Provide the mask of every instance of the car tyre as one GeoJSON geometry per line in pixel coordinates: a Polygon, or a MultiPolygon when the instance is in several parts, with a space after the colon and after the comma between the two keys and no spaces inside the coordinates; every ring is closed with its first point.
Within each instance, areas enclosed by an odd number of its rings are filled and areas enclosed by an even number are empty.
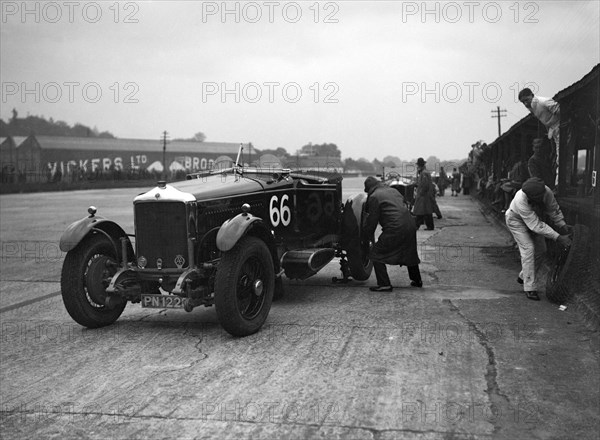
{"type": "Polygon", "coordinates": [[[346,202],[343,213],[342,224],[342,245],[346,253],[350,274],[356,281],[364,281],[369,279],[373,268],[373,263],[369,258],[369,254],[372,242],[370,237],[366,237],[360,225],[362,224],[362,217],[364,214],[364,204],[367,197],[361,194],[355,200],[346,202]],[[355,202],[358,206],[352,206],[355,202]]]}
{"type": "Polygon", "coordinates": [[[561,304],[571,299],[577,286],[585,277],[586,268],[589,263],[589,230],[586,226],[577,224],[573,229],[572,243],[570,247],[559,252],[555,260],[547,279],[546,288],[546,296],[550,302],[561,304]]]}
{"type": "Polygon", "coordinates": [[[80,325],[90,328],[97,328],[109,325],[116,321],[122,313],[126,305],[126,300],[110,308],[104,305],[106,294],[105,290],[118,267],[116,252],[112,242],[105,236],[98,234],[94,234],[85,239],[67,254],[63,263],[61,275],[61,292],[64,304],[69,315],[80,325]]]}
{"type": "Polygon", "coordinates": [[[369,258],[369,253],[371,245],[371,241],[361,237],[361,241],[353,246],[350,246],[346,251],[350,273],[353,278],[358,281],[364,281],[370,278],[373,267],[373,263],[369,258]]]}
{"type": "Polygon", "coordinates": [[[223,254],[219,263],[215,279],[215,305],[218,318],[223,328],[233,336],[246,336],[257,332],[265,322],[271,307],[275,286],[275,276],[272,257],[265,243],[256,237],[246,236],[241,238],[231,250],[223,254]]]}

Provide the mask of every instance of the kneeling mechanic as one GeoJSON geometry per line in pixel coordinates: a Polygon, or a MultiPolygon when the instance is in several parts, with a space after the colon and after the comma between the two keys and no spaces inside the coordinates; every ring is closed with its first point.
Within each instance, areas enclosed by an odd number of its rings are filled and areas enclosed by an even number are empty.
{"type": "Polygon", "coordinates": [[[364,189],[368,196],[366,204],[366,214],[363,225],[364,232],[369,237],[373,237],[378,224],[382,225],[382,232],[370,252],[370,258],[373,262],[378,285],[369,289],[373,291],[392,291],[392,287],[385,264],[407,266],[412,287],[423,287],[419,267],[420,260],[417,251],[417,242],[415,222],[404,203],[403,196],[396,190],[385,185],[375,177],[369,176],[364,183],[364,189]]]}

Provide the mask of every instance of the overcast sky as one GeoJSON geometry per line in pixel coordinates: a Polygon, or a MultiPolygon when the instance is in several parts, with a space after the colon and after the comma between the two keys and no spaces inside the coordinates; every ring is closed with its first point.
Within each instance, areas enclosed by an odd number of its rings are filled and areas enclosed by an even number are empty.
{"type": "Polygon", "coordinates": [[[466,158],[471,144],[480,139],[491,143],[497,136],[497,120],[491,117],[497,106],[507,111],[501,121],[503,132],[528,113],[515,97],[522,86],[529,85],[541,96],[552,96],[582,77],[600,61],[599,0],[585,1],[501,2],[387,2],[383,1],[297,2],[211,2],[36,2],[2,1],[1,33],[2,118],[7,121],[15,107],[21,117],[29,114],[97,127],[121,138],[158,139],[166,129],[172,138],[192,137],[198,130],[206,134],[207,141],[250,142],[260,149],[283,147],[292,154],[305,143],[337,143],[344,157],[373,159],[393,155],[405,160],[434,155],[442,159],[466,158]]]}

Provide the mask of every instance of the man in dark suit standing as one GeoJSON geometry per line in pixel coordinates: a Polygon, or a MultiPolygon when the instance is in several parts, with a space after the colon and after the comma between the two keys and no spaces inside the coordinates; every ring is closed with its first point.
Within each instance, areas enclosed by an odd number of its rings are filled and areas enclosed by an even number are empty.
{"type": "Polygon", "coordinates": [[[413,212],[416,217],[416,228],[418,229],[424,222],[427,230],[433,230],[434,228],[433,216],[434,208],[434,201],[432,197],[433,191],[433,185],[431,176],[425,165],[426,163],[423,158],[418,158],[416,165],[417,165],[417,177],[415,202],[413,212]]]}

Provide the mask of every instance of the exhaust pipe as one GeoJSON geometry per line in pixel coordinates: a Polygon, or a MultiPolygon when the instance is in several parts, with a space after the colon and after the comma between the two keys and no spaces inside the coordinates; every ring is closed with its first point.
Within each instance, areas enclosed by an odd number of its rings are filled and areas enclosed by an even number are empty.
{"type": "Polygon", "coordinates": [[[335,255],[335,249],[331,248],[317,248],[313,249],[304,249],[288,251],[281,258],[281,266],[284,270],[287,278],[303,280],[315,274],[331,261],[335,255]]]}

